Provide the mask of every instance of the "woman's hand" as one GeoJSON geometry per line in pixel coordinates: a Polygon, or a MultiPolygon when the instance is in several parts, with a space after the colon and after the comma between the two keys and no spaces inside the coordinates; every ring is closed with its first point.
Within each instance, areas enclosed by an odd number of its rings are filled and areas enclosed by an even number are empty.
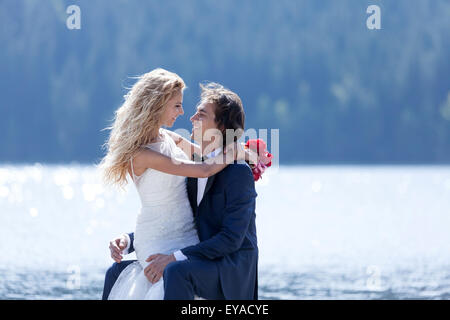
{"type": "Polygon", "coordinates": [[[245,148],[245,147],[244,143],[243,146],[245,153],[246,156],[245,161],[246,161],[251,165],[257,165],[258,163],[259,157],[257,152],[251,149],[245,148]]]}
{"type": "Polygon", "coordinates": [[[250,149],[245,148],[245,145],[242,143],[235,142],[232,144],[230,144],[225,147],[224,154],[226,154],[227,163],[231,163],[231,159],[233,161],[239,161],[243,160],[248,162],[253,165],[256,165],[258,162],[258,153],[250,149]]]}

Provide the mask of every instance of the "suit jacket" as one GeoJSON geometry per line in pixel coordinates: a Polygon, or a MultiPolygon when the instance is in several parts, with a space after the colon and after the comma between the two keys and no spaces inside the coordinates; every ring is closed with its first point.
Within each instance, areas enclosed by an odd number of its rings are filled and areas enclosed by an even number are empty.
{"type": "MultiPolygon", "coordinates": [[[[208,259],[216,262],[218,269],[222,291],[225,298],[234,300],[241,299],[250,300],[258,298],[258,285],[257,281],[258,265],[258,251],[255,218],[256,193],[253,176],[250,167],[246,164],[229,164],[225,169],[208,179],[203,198],[197,207],[197,178],[187,178],[187,185],[188,197],[192,208],[200,242],[195,245],[182,248],[181,252],[190,259],[208,259]]],[[[134,235],[130,234],[131,240],[134,235]]]]}

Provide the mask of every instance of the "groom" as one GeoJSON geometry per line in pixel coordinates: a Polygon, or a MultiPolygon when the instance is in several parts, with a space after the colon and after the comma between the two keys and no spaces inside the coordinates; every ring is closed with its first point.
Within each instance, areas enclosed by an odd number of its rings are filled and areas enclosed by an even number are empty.
{"type": "MultiPolygon", "coordinates": [[[[200,242],[195,245],[186,247],[169,255],[157,254],[150,256],[147,261],[152,263],[145,269],[145,273],[150,282],[155,283],[163,276],[164,282],[165,300],[190,300],[197,296],[207,299],[240,299],[253,300],[258,298],[257,272],[258,254],[255,220],[255,204],[256,194],[252,172],[247,164],[235,162],[208,179],[187,178],[187,188],[188,196],[193,212],[200,242]]],[[[193,124],[192,137],[202,148],[202,154],[208,157],[213,157],[221,153],[227,136],[226,129],[244,130],[245,116],[241,100],[237,94],[218,85],[202,86],[202,100],[191,120],[193,124]],[[208,130],[220,130],[222,134],[222,141],[208,141],[208,130]]],[[[122,262],[118,250],[128,253],[133,251],[133,233],[114,239],[110,246],[115,263],[107,271],[102,299],[107,298],[120,273],[131,262],[127,261],[122,262]]]]}

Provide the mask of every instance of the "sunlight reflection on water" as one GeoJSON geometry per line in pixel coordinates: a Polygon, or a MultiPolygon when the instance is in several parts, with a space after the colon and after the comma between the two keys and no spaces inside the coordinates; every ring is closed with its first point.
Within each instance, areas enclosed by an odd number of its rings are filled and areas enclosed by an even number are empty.
{"type": "MultiPolygon", "coordinates": [[[[260,254],[260,297],[264,299],[450,299],[450,238],[448,231],[450,224],[450,167],[420,167],[408,166],[386,167],[356,166],[296,166],[280,168],[277,174],[271,174],[270,169],[257,185],[257,223],[260,254]]],[[[112,262],[108,254],[108,240],[119,233],[132,231],[139,208],[139,198],[134,187],[130,184],[124,192],[102,186],[99,174],[93,166],[45,166],[38,164],[29,166],[0,166],[0,232],[7,241],[0,244],[3,255],[0,264],[0,298],[17,299],[98,299],[101,294],[104,272],[112,262]],[[68,286],[68,281],[77,277],[81,281],[79,287],[68,286]]]]}

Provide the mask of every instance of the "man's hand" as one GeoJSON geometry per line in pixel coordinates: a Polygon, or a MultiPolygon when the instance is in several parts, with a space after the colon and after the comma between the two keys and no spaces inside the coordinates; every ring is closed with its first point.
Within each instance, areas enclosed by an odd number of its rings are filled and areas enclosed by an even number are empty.
{"type": "Polygon", "coordinates": [[[169,255],[161,254],[155,254],[146,259],[147,262],[152,262],[144,269],[144,273],[149,281],[153,284],[157,282],[162,277],[165,267],[170,263],[176,261],[176,260],[173,254],[169,255]]]}
{"type": "Polygon", "coordinates": [[[111,257],[115,262],[120,263],[123,258],[122,253],[123,250],[127,247],[128,243],[127,238],[123,235],[120,236],[110,241],[110,245],[109,246],[111,253],[111,257]]]}

